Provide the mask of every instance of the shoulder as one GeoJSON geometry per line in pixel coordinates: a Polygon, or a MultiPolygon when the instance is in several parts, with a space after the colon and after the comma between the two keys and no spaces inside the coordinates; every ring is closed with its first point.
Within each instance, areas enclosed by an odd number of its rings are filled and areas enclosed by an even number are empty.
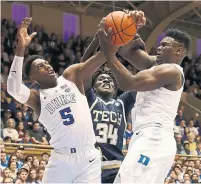
{"type": "Polygon", "coordinates": [[[176,64],[160,64],[162,65],[157,65],[151,68],[154,75],[160,76],[164,76],[168,75],[170,78],[173,77],[179,77],[181,73],[181,71],[174,65],[176,64]]]}
{"type": "Polygon", "coordinates": [[[79,64],[74,64],[65,69],[63,73],[63,77],[68,80],[74,83],[76,83],[76,81],[79,77],[81,75],[79,75],[81,67],[82,67],[83,63],[77,63],[79,64]]]}

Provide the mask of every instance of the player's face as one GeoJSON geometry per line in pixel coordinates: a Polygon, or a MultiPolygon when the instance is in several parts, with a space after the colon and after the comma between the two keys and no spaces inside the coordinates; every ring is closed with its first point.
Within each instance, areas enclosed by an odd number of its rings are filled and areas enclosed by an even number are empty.
{"type": "Polygon", "coordinates": [[[172,38],[170,37],[166,37],[161,41],[160,45],[157,50],[157,63],[170,63],[174,61],[176,56],[177,58],[181,53],[181,45],[172,38]]]}
{"type": "Polygon", "coordinates": [[[95,82],[95,88],[98,93],[107,93],[114,94],[115,92],[114,86],[114,82],[112,78],[107,74],[102,74],[98,76],[95,82]]]}
{"type": "Polygon", "coordinates": [[[56,75],[53,69],[49,64],[48,61],[46,61],[42,59],[37,59],[32,63],[31,67],[30,76],[31,79],[36,81],[40,84],[44,82],[48,82],[47,83],[51,81],[56,79],[56,75]]]}

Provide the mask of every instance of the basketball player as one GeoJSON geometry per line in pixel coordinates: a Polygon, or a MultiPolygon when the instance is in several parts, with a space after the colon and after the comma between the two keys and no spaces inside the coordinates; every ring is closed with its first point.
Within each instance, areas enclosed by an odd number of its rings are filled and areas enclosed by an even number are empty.
{"type": "MultiPolygon", "coordinates": [[[[133,128],[134,132],[130,142],[128,152],[122,164],[114,183],[132,183],[139,184],[152,183],[156,184],[163,183],[173,163],[176,152],[176,145],[174,137],[174,121],[182,92],[183,90],[184,79],[183,70],[180,66],[183,59],[187,54],[191,40],[190,36],[186,33],[177,29],[172,29],[167,32],[166,36],[161,42],[156,56],[150,56],[145,52],[130,44],[131,47],[126,49],[122,55],[133,65],[144,70],[134,75],[133,75],[119,62],[114,53],[110,51],[113,47],[111,39],[112,35],[111,30],[107,31],[105,29],[105,20],[103,18],[99,27],[98,35],[101,49],[104,53],[108,63],[121,89],[125,91],[138,91],[135,106],[132,111],[133,128]]],[[[136,24],[144,25],[146,21],[143,12],[134,11],[129,14],[141,14],[141,18],[137,20],[135,19],[136,24]]]]}
{"type": "Polygon", "coordinates": [[[38,91],[30,89],[22,84],[22,69],[24,57],[24,52],[30,43],[32,39],[37,33],[27,34],[27,29],[33,18],[25,18],[18,30],[18,45],[17,52],[12,64],[9,75],[7,84],[8,91],[15,99],[21,103],[25,103],[32,107],[37,115],[40,122],[44,125],[51,136],[50,144],[54,149],[51,154],[43,179],[44,183],[101,183],[101,165],[100,152],[95,147],[95,135],[93,129],[90,111],[88,105],[86,97],[84,95],[83,81],[100,67],[102,63],[89,61],[84,63],[72,65],[66,69],[61,77],[57,78],[53,69],[41,56],[31,56],[25,63],[25,74],[29,79],[38,83],[42,88],[38,91]]]}
{"type": "MultiPolygon", "coordinates": [[[[116,176],[118,172],[120,165],[124,158],[122,151],[123,142],[123,138],[126,126],[126,118],[134,105],[136,94],[136,92],[126,92],[124,93],[116,99],[115,95],[117,91],[117,87],[116,82],[110,70],[106,69],[103,65],[102,69],[101,69],[94,74],[93,79],[89,79],[85,88],[86,92],[86,96],[89,104],[95,133],[96,137],[96,146],[101,150],[102,154],[102,183],[113,183],[116,176]]],[[[100,56],[96,54],[91,57],[90,56],[96,49],[99,44],[96,44],[92,42],[86,50],[82,59],[83,63],[89,56],[88,62],[93,59],[100,60],[100,56]]],[[[105,57],[101,62],[105,63],[105,57]]]]}

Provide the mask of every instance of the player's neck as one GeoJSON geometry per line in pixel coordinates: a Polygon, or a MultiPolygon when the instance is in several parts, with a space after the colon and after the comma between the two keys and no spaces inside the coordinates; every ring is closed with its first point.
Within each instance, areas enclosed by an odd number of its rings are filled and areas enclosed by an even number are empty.
{"type": "Polygon", "coordinates": [[[39,84],[41,87],[41,89],[47,89],[56,87],[58,83],[57,78],[56,80],[48,83],[45,83],[41,85],[39,84]]]}
{"type": "Polygon", "coordinates": [[[109,94],[98,94],[98,97],[105,101],[106,102],[107,102],[113,99],[113,96],[109,94]]]}

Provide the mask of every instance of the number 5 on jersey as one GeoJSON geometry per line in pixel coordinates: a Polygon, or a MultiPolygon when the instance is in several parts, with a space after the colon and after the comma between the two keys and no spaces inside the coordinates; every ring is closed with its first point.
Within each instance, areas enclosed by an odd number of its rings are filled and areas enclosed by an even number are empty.
{"type": "Polygon", "coordinates": [[[65,126],[68,126],[74,123],[74,118],[72,114],[71,115],[71,111],[70,107],[68,107],[59,111],[62,119],[64,120],[63,123],[65,126]]]}

